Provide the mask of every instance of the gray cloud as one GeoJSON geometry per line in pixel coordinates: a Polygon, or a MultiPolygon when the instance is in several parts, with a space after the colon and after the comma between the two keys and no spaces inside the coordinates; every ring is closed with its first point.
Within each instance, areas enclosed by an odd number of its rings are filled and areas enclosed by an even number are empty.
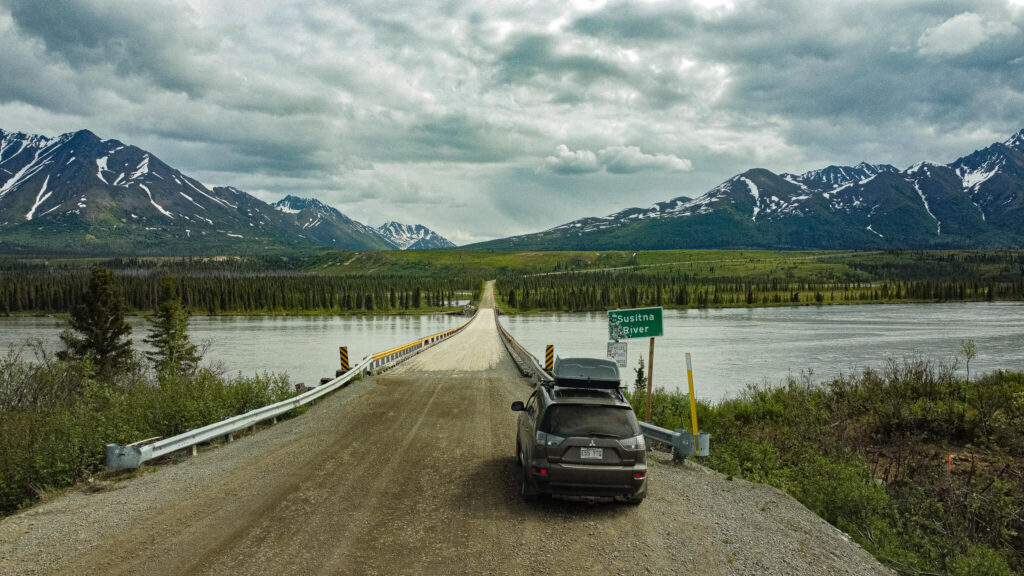
{"type": "Polygon", "coordinates": [[[556,147],[555,153],[545,159],[544,168],[552,173],[561,174],[584,174],[597,172],[603,170],[613,174],[630,174],[643,171],[658,171],[681,172],[692,170],[692,162],[669,154],[650,154],[642,152],[638,146],[615,146],[604,148],[595,153],[588,150],[571,150],[564,143],[556,147]]]}
{"type": "Polygon", "coordinates": [[[552,172],[560,174],[579,174],[596,172],[602,168],[594,152],[587,150],[571,150],[563,144],[557,147],[554,155],[548,156],[545,160],[545,165],[546,169],[552,172]]]}
{"type": "Polygon", "coordinates": [[[998,37],[1020,35],[1020,30],[1011,23],[1004,21],[987,21],[978,13],[964,12],[947,20],[939,25],[927,28],[918,41],[919,53],[925,55],[945,56],[966,54],[973,51],[980,46],[998,37]]]}
{"type": "Polygon", "coordinates": [[[144,147],[171,164],[211,184],[238,186],[271,201],[287,194],[317,196],[369,224],[396,218],[420,221],[465,241],[538,230],[582,216],[604,214],[685,194],[695,196],[751,166],[794,172],[836,163],[885,162],[906,166],[919,160],[948,161],[1024,128],[1024,7],[1004,0],[956,0],[939,4],[914,0],[825,3],[806,0],[737,0],[733,2],[480,3],[351,0],[340,4],[282,0],[154,0],[143,5],[130,0],[0,0],[0,128],[52,134],[83,128],[144,147]]]}

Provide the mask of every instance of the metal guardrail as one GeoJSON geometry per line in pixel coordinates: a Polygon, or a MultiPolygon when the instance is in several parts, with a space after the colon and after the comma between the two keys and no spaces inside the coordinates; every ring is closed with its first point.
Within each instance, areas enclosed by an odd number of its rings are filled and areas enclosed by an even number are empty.
{"type": "Polygon", "coordinates": [[[508,331],[501,325],[497,308],[495,308],[495,321],[499,334],[504,345],[510,356],[523,376],[530,377],[532,382],[535,383],[542,381],[551,381],[553,377],[544,370],[538,359],[514,339],[508,331]]]}
{"type": "Polygon", "coordinates": [[[644,435],[647,439],[656,441],[672,446],[674,458],[681,460],[688,456],[695,456],[706,457],[710,455],[710,434],[706,433],[692,434],[683,429],[678,429],[671,431],[646,422],[639,422],[644,435]]]}
{"type": "Polygon", "coordinates": [[[293,409],[310,403],[335,390],[345,386],[358,375],[379,373],[391,368],[421,351],[451,337],[461,331],[475,319],[475,314],[470,320],[455,328],[415,340],[407,344],[365,357],[361,362],[342,375],[322,385],[287,400],[252,410],[243,414],[185,432],[176,436],[152,442],[144,441],[128,445],[106,444],[106,466],[113,468],[138,468],[142,463],[184,448],[192,447],[219,437],[224,437],[282,415],[293,409]]]}
{"type": "MultiPolygon", "coordinates": [[[[705,457],[710,454],[710,434],[706,433],[692,434],[682,429],[672,431],[644,422],[639,422],[645,437],[650,440],[661,442],[672,447],[674,457],[681,460],[688,456],[696,456],[705,457]]],[[[552,377],[543,368],[538,359],[521,345],[514,338],[501,324],[495,308],[495,319],[498,330],[506,349],[523,375],[531,378],[534,383],[541,381],[551,381],[552,377]]]]}
{"type": "Polygon", "coordinates": [[[149,443],[137,443],[128,445],[114,444],[106,444],[106,466],[114,468],[137,468],[144,462],[181,449],[193,446],[220,437],[227,436],[264,421],[276,418],[295,408],[308,404],[333,391],[350,383],[353,378],[362,374],[372,360],[368,355],[357,365],[344,374],[329,382],[289,399],[249,411],[243,414],[185,432],[176,436],[149,443]]]}

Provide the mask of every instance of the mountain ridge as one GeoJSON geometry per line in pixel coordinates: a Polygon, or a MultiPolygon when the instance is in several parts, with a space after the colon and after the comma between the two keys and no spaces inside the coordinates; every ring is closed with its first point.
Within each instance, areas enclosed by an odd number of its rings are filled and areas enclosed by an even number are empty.
{"type": "Polygon", "coordinates": [[[1000,248],[1024,246],[1024,129],[1002,143],[996,143],[944,165],[922,162],[901,171],[892,165],[860,163],[854,166],[832,166],[799,174],[777,174],[762,168],[750,169],[729,179],[694,199],[682,196],[644,208],[627,208],[603,217],[585,217],[538,232],[468,245],[464,249],[535,250],[588,250],[697,248],[830,249],[939,248],[1000,248]]]}
{"type": "Polygon", "coordinates": [[[368,226],[313,198],[301,210],[289,211],[276,209],[284,200],[298,201],[293,195],[271,205],[232,186],[210,187],[170,166],[148,151],[113,139],[103,140],[87,129],[53,137],[0,130],[0,251],[16,254],[46,253],[61,254],[121,253],[163,255],[292,250],[319,246],[349,249],[393,249],[397,246],[368,226]]]}

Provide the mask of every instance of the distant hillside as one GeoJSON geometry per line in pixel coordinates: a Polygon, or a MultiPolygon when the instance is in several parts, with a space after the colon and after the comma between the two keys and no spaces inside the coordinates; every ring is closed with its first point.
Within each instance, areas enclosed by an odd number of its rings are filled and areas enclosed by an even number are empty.
{"type": "Polygon", "coordinates": [[[680,197],[645,208],[630,208],[608,216],[579,219],[541,232],[465,246],[469,249],[533,250],[590,250],[699,248],[834,249],[911,248],[995,248],[1024,246],[1024,130],[1004,142],[995,144],[945,165],[921,163],[902,171],[890,165],[831,166],[802,174],[776,174],[764,169],[752,169],[730,179],[696,199],[680,197]]]}

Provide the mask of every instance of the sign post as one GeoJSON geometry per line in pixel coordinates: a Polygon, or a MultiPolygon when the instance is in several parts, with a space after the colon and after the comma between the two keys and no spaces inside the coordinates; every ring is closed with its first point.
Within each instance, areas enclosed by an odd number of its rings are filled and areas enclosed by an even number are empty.
{"type": "Polygon", "coordinates": [[[651,418],[651,399],[653,386],[654,344],[655,337],[663,336],[663,309],[659,307],[646,308],[626,309],[608,311],[609,327],[609,339],[615,341],[640,338],[650,338],[650,345],[647,384],[645,420],[649,422],[651,418]]]}
{"type": "Polygon", "coordinates": [[[648,372],[646,395],[645,420],[647,422],[651,422],[652,402],[653,373],[654,361],[654,347],[655,339],[651,336],[650,341],[648,372]]]}

